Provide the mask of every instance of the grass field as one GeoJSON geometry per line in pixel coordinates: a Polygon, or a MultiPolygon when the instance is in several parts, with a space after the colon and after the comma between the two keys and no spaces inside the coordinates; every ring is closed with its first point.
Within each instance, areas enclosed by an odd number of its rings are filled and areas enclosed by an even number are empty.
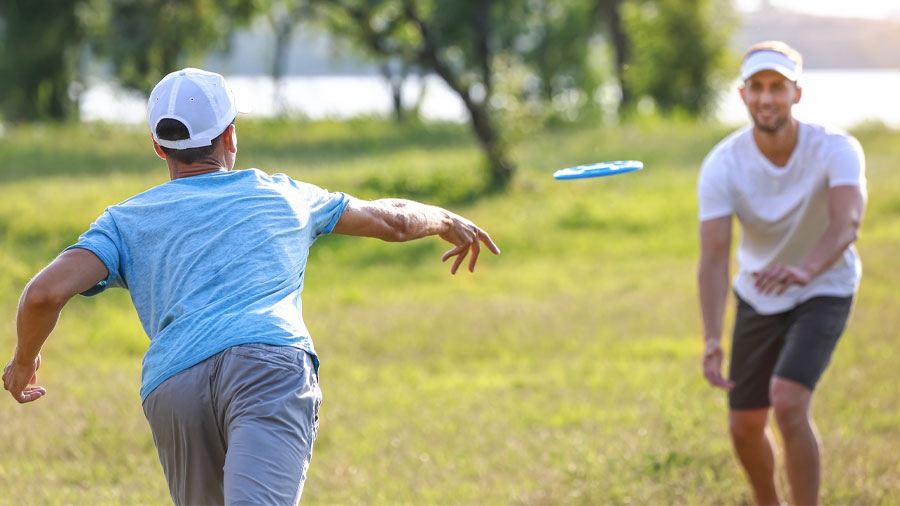
{"type": "MultiPolygon", "coordinates": [[[[314,245],[306,280],[305,315],[322,360],[321,379],[325,402],[303,504],[423,504],[446,505],[745,504],[751,499],[730,447],[725,424],[725,396],[706,385],[700,370],[701,339],[695,285],[697,251],[695,181],[699,162],[727,128],[661,121],[615,128],[584,125],[532,133],[512,146],[520,170],[509,193],[473,198],[483,178],[480,154],[464,127],[454,126],[411,127],[363,120],[345,123],[239,123],[239,167],[257,167],[363,197],[402,196],[443,204],[487,229],[504,252],[498,258],[485,253],[475,273],[451,276],[439,257],[446,247],[438,238],[403,244],[330,236],[314,245]],[[615,178],[557,182],[549,174],[563,166],[621,157],[643,159],[646,170],[615,178]]],[[[138,397],[141,358],[147,344],[126,291],[114,290],[97,297],[73,299],[45,347],[41,381],[50,393],[37,403],[21,406],[6,396],[0,406],[0,505],[51,504],[167,504],[168,494],[138,397]]],[[[824,443],[823,501],[830,504],[900,504],[900,406],[894,350],[900,319],[896,254],[900,236],[900,132],[865,126],[855,131],[867,151],[870,203],[858,246],[865,264],[864,280],[854,315],[817,396],[814,411],[824,443]]],[[[153,155],[147,134],[103,126],[10,128],[0,140],[0,352],[10,356],[15,346],[15,306],[26,281],[82,232],[104,208],[167,178],[164,164],[153,155]]]]}

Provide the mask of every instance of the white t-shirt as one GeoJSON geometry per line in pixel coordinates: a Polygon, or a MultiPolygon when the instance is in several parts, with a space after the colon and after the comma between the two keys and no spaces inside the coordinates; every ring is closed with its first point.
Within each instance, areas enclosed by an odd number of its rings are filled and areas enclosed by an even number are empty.
{"type": "Polygon", "coordinates": [[[822,295],[849,296],[855,293],[861,277],[861,264],[855,248],[851,245],[834,265],[804,286],[791,286],[782,295],[762,294],[754,288],[753,273],[775,263],[797,265],[814,248],[829,223],[828,192],[830,188],[843,185],[859,186],[865,195],[866,187],[864,154],[858,141],[845,133],[815,124],[799,122],[798,144],[784,167],[775,166],[760,151],[754,140],[752,126],[748,126],[735,132],[716,145],[703,162],[698,181],[699,220],[703,221],[731,215],[737,216],[741,232],[737,252],[738,272],[733,281],[735,292],[762,314],[772,314],[789,310],[809,298],[822,295]]]}

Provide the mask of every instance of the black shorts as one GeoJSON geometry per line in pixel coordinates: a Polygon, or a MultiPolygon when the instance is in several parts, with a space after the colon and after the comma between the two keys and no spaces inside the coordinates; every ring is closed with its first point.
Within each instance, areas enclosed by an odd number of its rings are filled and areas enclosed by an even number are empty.
{"type": "Polygon", "coordinates": [[[790,311],[769,315],[760,315],[749,304],[737,297],[737,311],[735,321],[729,375],[735,386],[729,391],[729,405],[732,410],[746,410],[770,407],[769,386],[773,376],[797,382],[813,390],[830,361],[832,353],[846,326],[853,302],[853,297],[820,296],[807,300],[790,311]]]}

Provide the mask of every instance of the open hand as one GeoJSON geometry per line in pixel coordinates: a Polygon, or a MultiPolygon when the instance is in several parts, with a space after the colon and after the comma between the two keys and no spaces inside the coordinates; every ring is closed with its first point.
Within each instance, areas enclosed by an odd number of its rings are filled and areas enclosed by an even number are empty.
{"type": "Polygon", "coordinates": [[[18,403],[26,403],[35,401],[47,393],[45,388],[38,386],[29,386],[36,384],[37,380],[36,372],[39,368],[41,364],[41,357],[39,353],[34,361],[22,363],[16,361],[15,357],[8,363],[4,369],[2,377],[4,387],[13,397],[18,403]]]}
{"type": "Polygon", "coordinates": [[[755,281],[755,286],[758,291],[767,295],[775,292],[776,295],[780,295],[786,291],[790,286],[795,285],[804,286],[811,280],[812,274],[805,268],[788,265],[775,264],[753,274],[755,281]]]}
{"type": "Polygon", "coordinates": [[[450,258],[455,256],[451,269],[451,274],[455,274],[464,259],[471,253],[468,264],[468,270],[473,273],[481,248],[481,243],[487,246],[490,251],[496,255],[500,253],[499,249],[491,239],[488,233],[478,227],[468,220],[457,216],[453,228],[440,237],[456,246],[443,254],[442,261],[446,261],[450,258]]]}
{"type": "Polygon", "coordinates": [[[718,339],[707,339],[706,343],[706,347],[703,358],[703,367],[704,375],[708,381],[712,386],[721,388],[729,391],[734,386],[733,382],[724,378],[722,374],[722,366],[724,359],[724,352],[718,339]]]}

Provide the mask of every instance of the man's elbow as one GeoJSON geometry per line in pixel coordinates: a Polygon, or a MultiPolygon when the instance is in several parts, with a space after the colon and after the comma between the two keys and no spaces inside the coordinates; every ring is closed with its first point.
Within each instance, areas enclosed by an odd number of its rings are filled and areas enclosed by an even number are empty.
{"type": "Polygon", "coordinates": [[[860,228],[858,224],[853,226],[849,229],[848,236],[848,244],[852,244],[859,238],[860,232],[860,228]]]}
{"type": "Polygon", "coordinates": [[[861,226],[861,218],[858,216],[851,216],[846,219],[842,227],[844,242],[848,245],[852,244],[859,238],[861,226]]]}
{"type": "Polygon", "coordinates": [[[23,305],[41,308],[62,308],[73,295],[66,293],[55,284],[47,282],[39,276],[28,283],[24,291],[22,298],[23,305]]]}

